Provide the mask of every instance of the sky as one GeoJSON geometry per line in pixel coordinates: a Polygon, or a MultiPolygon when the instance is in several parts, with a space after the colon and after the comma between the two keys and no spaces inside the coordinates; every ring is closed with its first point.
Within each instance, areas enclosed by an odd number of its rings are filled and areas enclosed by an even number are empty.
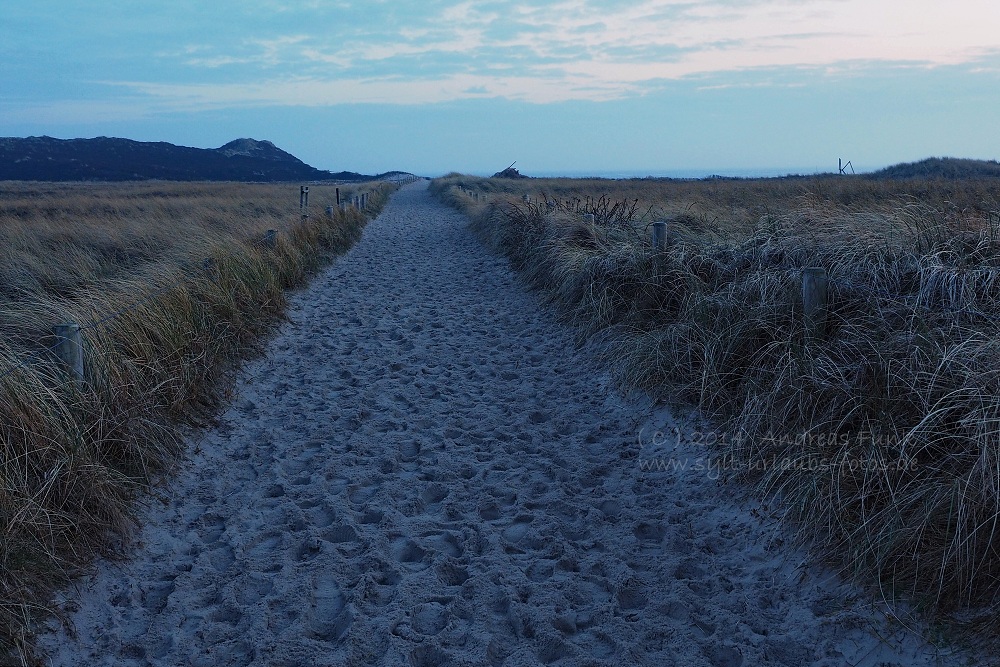
{"type": "Polygon", "coordinates": [[[489,174],[513,163],[527,175],[571,174],[800,173],[836,170],[839,157],[861,172],[933,156],[997,159],[1000,147],[1000,3],[995,0],[632,0],[481,1],[231,0],[4,0],[0,12],[0,136],[117,137],[211,148],[240,137],[267,139],[317,168],[375,173],[396,169],[432,176],[452,171],[489,174]]]}

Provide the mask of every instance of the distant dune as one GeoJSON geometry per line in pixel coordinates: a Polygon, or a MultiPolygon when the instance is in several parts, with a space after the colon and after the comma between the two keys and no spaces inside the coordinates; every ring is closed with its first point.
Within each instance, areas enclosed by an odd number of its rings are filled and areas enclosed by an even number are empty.
{"type": "Polygon", "coordinates": [[[1000,163],[993,161],[953,158],[938,158],[932,157],[917,162],[897,164],[872,173],[868,176],[879,178],[947,178],[951,179],[966,178],[1000,177],[1000,163]]]}
{"type": "Polygon", "coordinates": [[[379,180],[405,174],[401,172],[367,175],[344,171],[335,173],[314,168],[269,142],[245,138],[232,141],[217,149],[204,149],[173,145],[165,142],[139,142],[126,139],[105,137],[63,140],[44,136],[23,138],[0,138],[0,180],[57,181],[138,181],[147,180],[273,182],[292,181],[331,181],[354,182],[379,180]]]}

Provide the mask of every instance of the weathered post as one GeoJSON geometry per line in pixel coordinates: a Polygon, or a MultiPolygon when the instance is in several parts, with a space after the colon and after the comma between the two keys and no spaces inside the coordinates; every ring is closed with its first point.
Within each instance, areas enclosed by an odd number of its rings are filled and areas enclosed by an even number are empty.
{"type": "Polygon", "coordinates": [[[308,206],[309,190],[309,186],[300,186],[300,211],[304,214],[308,206]]]}
{"type": "Polygon", "coordinates": [[[822,337],[826,323],[828,304],[828,279],[826,270],[822,268],[803,268],[802,273],[802,293],[804,326],[807,340],[817,340],[822,337]]]}
{"type": "Polygon", "coordinates": [[[331,205],[326,207],[326,215],[328,218],[332,218],[334,214],[334,206],[331,205]]]}
{"type": "Polygon", "coordinates": [[[338,207],[341,203],[339,187],[337,187],[336,189],[335,187],[336,199],[336,203],[338,207]]]}
{"type": "Polygon", "coordinates": [[[652,244],[654,249],[660,251],[665,250],[667,242],[667,223],[664,221],[653,222],[652,229],[652,244]]]}
{"type": "Polygon", "coordinates": [[[54,326],[54,333],[58,341],[54,351],[73,381],[81,385],[84,381],[84,357],[80,327],[78,323],[66,323],[54,326]]]}
{"type": "Polygon", "coordinates": [[[589,213],[591,214],[585,214],[583,215],[584,219],[585,222],[592,225],[596,223],[596,221],[595,214],[589,213]]]}
{"type": "Polygon", "coordinates": [[[275,249],[277,241],[277,230],[270,229],[266,231],[262,242],[263,246],[269,249],[275,249]]]}

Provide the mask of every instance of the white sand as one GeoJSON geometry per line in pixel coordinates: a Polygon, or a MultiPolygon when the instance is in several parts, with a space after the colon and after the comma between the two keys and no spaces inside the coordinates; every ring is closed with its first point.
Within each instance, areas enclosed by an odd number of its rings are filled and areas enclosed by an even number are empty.
{"type": "Polygon", "coordinates": [[[958,656],[941,657],[910,633],[887,625],[858,590],[817,569],[801,567],[805,555],[782,543],[788,537],[703,471],[643,472],[639,458],[703,456],[689,429],[663,409],[615,394],[601,368],[515,279],[509,267],[468,232],[464,218],[431,199],[423,182],[400,191],[354,249],[294,298],[291,316],[263,358],[245,368],[235,402],[218,427],[192,442],[191,462],[150,511],[131,562],[102,565],[70,595],[76,639],[62,628],[41,639],[55,665],[493,665],[749,665],[956,665],[958,656]]]}

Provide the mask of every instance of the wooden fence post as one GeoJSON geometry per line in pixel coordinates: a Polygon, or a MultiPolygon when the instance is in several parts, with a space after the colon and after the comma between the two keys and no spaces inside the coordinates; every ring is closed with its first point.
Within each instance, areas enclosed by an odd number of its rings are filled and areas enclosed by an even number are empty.
{"type": "Polygon", "coordinates": [[[807,339],[817,339],[821,337],[825,328],[828,304],[828,282],[827,273],[824,268],[803,268],[802,273],[802,293],[804,324],[807,339]]]}
{"type": "Polygon", "coordinates": [[[667,223],[664,221],[653,222],[652,229],[652,244],[654,249],[660,251],[665,250],[667,242],[667,223]]]}
{"type": "Polygon", "coordinates": [[[595,214],[590,213],[592,214],[584,214],[583,217],[585,222],[592,225],[596,223],[596,221],[595,214]]]}
{"type": "Polygon", "coordinates": [[[84,357],[80,327],[78,323],[57,324],[54,328],[54,333],[58,340],[55,353],[73,380],[80,385],[84,382],[84,357]]]}
{"type": "Polygon", "coordinates": [[[272,249],[276,248],[277,238],[277,230],[270,229],[265,232],[262,244],[267,248],[272,249]]]}

